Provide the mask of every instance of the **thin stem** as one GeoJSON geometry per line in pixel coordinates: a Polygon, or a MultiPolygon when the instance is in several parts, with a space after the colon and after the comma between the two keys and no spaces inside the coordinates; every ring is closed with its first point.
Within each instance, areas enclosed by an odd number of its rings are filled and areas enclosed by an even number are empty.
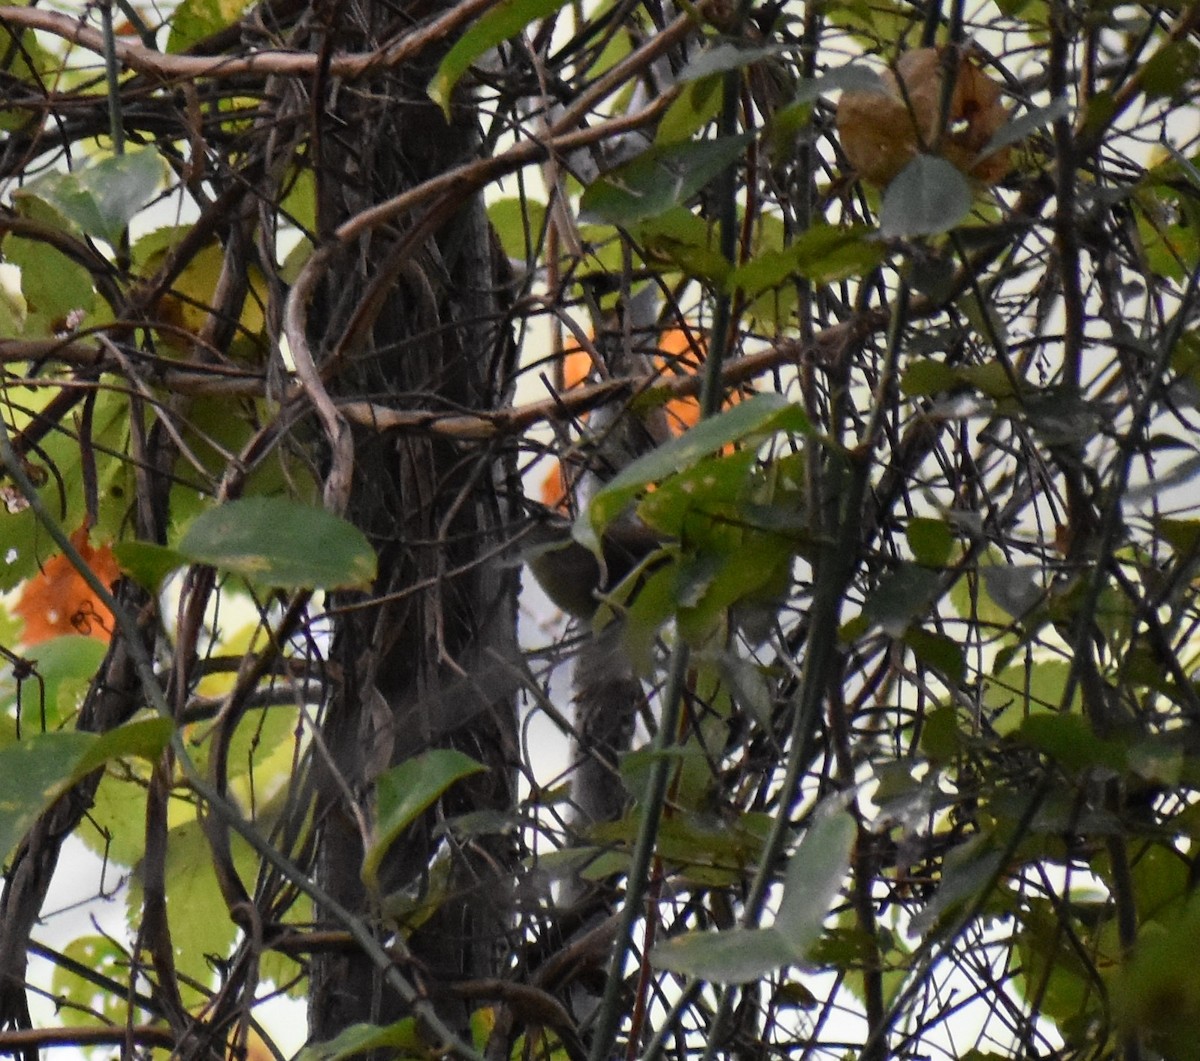
{"type": "Polygon", "coordinates": [[[123,156],[125,146],[124,123],[120,96],[119,73],[111,2],[102,2],[100,6],[103,36],[105,68],[108,96],[109,121],[114,153],[123,156]]]}
{"type": "Polygon", "coordinates": [[[649,880],[649,871],[674,763],[667,753],[674,740],[679,718],[689,657],[687,645],[680,640],[672,651],[663,699],[662,715],[653,744],[653,758],[642,801],[642,816],[628,872],[625,898],[618,926],[603,997],[597,1017],[589,1057],[591,1061],[609,1061],[621,1017],[621,998],[626,960],[630,949],[635,924],[642,911],[642,902],[649,880]]]}

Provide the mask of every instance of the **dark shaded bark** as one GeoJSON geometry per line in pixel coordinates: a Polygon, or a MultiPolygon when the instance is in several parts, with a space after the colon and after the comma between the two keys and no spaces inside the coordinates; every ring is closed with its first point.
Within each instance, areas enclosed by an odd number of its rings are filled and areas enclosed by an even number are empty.
{"type": "MultiPolygon", "coordinates": [[[[336,682],[323,725],[332,763],[321,763],[319,880],[334,898],[353,911],[375,918],[388,894],[439,900],[438,911],[413,930],[398,926],[423,982],[495,976],[508,952],[511,841],[502,836],[460,842],[440,825],[466,811],[510,809],[515,799],[516,723],[512,684],[494,681],[497,660],[515,653],[515,569],[494,559],[506,528],[510,466],[505,453],[421,437],[394,437],[357,429],[353,491],[346,516],[366,533],[379,554],[378,603],[343,611],[337,618],[332,651],[336,682]],[[363,849],[356,808],[369,816],[372,783],[383,770],[434,747],[459,749],[484,764],[487,771],[457,784],[440,804],[392,848],[384,866],[379,897],[367,895],[360,878],[363,849]]],[[[482,204],[471,200],[430,237],[413,242],[406,230],[376,230],[334,264],[310,319],[313,349],[326,358],[337,347],[340,363],[330,390],[410,408],[492,408],[504,403],[510,372],[495,257],[482,204]]],[[[474,115],[464,108],[449,124],[424,94],[432,66],[344,84],[328,83],[313,104],[320,116],[314,155],[322,230],[328,232],[347,218],[471,157],[478,143],[474,115]]],[[[329,1039],[353,1021],[391,1022],[405,1014],[365,955],[321,955],[312,965],[310,1029],[315,1040],[329,1039]]],[[[367,50],[402,24],[429,11],[367,3],[323,6],[322,47],[367,50]]],[[[459,1000],[438,1004],[450,1026],[464,1029],[469,1007],[459,1000]]]]}

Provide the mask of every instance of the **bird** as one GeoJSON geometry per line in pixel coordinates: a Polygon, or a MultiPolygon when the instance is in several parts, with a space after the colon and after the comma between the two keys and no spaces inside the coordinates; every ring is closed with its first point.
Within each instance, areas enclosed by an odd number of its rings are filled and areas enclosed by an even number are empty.
{"type": "Polygon", "coordinates": [[[571,522],[552,516],[534,519],[521,537],[526,545],[521,558],[552,602],[564,612],[577,619],[591,620],[604,594],[620,584],[625,578],[665,545],[665,539],[651,528],[632,518],[618,520],[607,528],[601,538],[601,558],[571,537],[571,522]]]}

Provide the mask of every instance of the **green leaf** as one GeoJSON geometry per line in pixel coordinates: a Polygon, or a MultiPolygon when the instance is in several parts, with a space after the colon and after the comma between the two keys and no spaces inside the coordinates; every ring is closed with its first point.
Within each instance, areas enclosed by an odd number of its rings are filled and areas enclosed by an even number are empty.
{"type": "Polygon", "coordinates": [[[49,173],[13,196],[35,195],[49,203],[86,233],[116,246],[130,220],[146,206],[161,184],[165,171],[162,161],[154,149],[145,148],[109,157],[84,169],[69,173],[49,173]]]}
{"type": "Polygon", "coordinates": [[[387,1026],[382,1026],[363,1023],[351,1025],[331,1041],[305,1047],[297,1057],[296,1061],[338,1061],[375,1050],[386,1050],[389,1056],[426,1055],[429,1050],[418,1032],[415,1018],[408,1017],[387,1026]]]}
{"type": "Polygon", "coordinates": [[[106,732],[84,753],[76,767],[74,780],[78,780],[109,761],[132,756],[154,762],[168,745],[174,731],[172,719],[157,717],[130,722],[106,732]]]}
{"type": "Polygon", "coordinates": [[[1002,864],[1002,853],[992,848],[988,837],[981,834],[971,838],[950,852],[945,859],[941,885],[930,901],[913,917],[911,931],[923,936],[937,925],[949,913],[978,898],[985,888],[992,884],[1002,864]]]}
{"type": "Polygon", "coordinates": [[[487,208],[488,216],[505,253],[510,258],[521,261],[536,258],[545,223],[546,208],[544,204],[528,198],[507,197],[490,203],[487,208]]]}
{"type": "Polygon", "coordinates": [[[253,0],[182,0],[171,17],[171,29],[167,44],[167,52],[174,54],[184,52],[201,40],[233,24],[253,0]]]}
{"type": "Polygon", "coordinates": [[[445,56],[426,90],[431,99],[440,106],[448,121],[450,114],[451,96],[455,86],[469,67],[487,51],[519,33],[534,20],[546,18],[565,6],[566,0],[502,0],[471,25],[445,56]]]}
{"type": "Polygon", "coordinates": [[[904,368],[900,380],[900,389],[904,395],[911,398],[926,397],[950,391],[962,384],[961,377],[955,367],[931,358],[921,358],[913,361],[904,368]]]}
{"type": "MultiPolygon", "coordinates": [[[[57,48],[50,50],[39,43],[38,34],[31,30],[22,31],[10,23],[6,28],[9,53],[6,57],[4,73],[11,86],[23,85],[28,90],[37,91],[62,74],[62,58],[57,48]]],[[[3,102],[14,104],[12,108],[0,108],[0,130],[11,132],[27,128],[32,130],[43,119],[25,103],[20,92],[10,87],[3,95],[3,102]]]]}
{"type": "MultiPolygon", "coordinates": [[[[989,360],[981,363],[959,366],[956,371],[958,377],[985,396],[994,400],[1001,400],[1015,396],[1014,381],[1001,362],[997,360],[989,360]]],[[[965,313],[970,318],[972,307],[978,307],[973,297],[963,307],[965,313]]]]}
{"type": "Polygon", "coordinates": [[[1108,125],[1116,113],[1117,106],[1112,92],[1106,90],[1097,92],[1089,98],[1087,106],[1082,123],[1076,122],[1079,126],[1077,135],[1087,138],[1108,125]]]}
{"type": "Polygon", "coordinates": [[[95,734],[76,731],[37,733],[0,749],[0,859],[4,861],[41,812],[70,786],[79,760],[100,738],[95,734]]]}
{"type": "Polygon", "coordinates": [[[923,754],[934,763],[947,763],[953,761],[960,751],[962,744],[958,727],[956,709],[950,705],[940,705],[927,712],[921,731],[920,748],[923,754]]]}
{"type": "Polygon", "coordinates": [[[943,233],[955,227],[966,218],[971,209],[972,193],[966,178],[949,161],[927,154],[918,154],[888,186],[884,194],[881,215],[881,233],[886,238],[902,238],[943,233]]]}
{"type": "Polygon", "coordinates": [[[996,132],[980,153],[979,159],[983,159],[1007,146],[1020,142],[1038,129],[1069,114],[1069,102],[1064,96],[1043,107],[1034,108],[1007,123],[996,132]]]}
{"type": "Polygon", "coordinates": [[[655,137],[656,144],[667,144],[687,141],[717,116],[721,106],[723,78],[714,75],[689,82],[683,86],[675,100],[671,103],[659,124],[655,137]]]}
{"type": "Polygon", "coordinates": [[[676,599],[677,569],[674,563],[654,567],[648,572],[636,594],[628,605],[622,632],[622,642],[636,671],[645,677],[653,674],[655,667],[655,638],[659,629],[677,614],[678,604],[676,599]]]}
{"type": "Polygon", "coordinates": [[[848,813],[838,810],[831,813],[819,811],[788,863],[775,929],[783,935],[797,960],[803,959],[822,933],[826,916],[838,893],[848,870],[850,857],[857,833],[856,823],[848,813]]]}
{"type": "Polygon", "coordinates": [[[878,52],[886,49],[890,53],[898,43],[910,38],[917,24],[921,9],[908,3],[901,4],[892,0],[834,0],[826,7],[826,16],[832,24],[845,28],[855,40],[870,47],[872,51],[878,52]]]}
{"type": "Polygon", "coordinates": [[[650,961],[655,967],[715,983],[736,984],[751,983],[795,961],[796,957],[787,940],[776,929],[754,929],[736,928],[728,931],[687,933],[662,943],[651,952],[650,961]]]}
{"type": "Polygon", "coordinates": [[[1042,569],[1036,565],[1009,565],[981,566],[980,571],[989,597],[1014,619],[1020,619],[1041,600],[1045,593],[1041,579],[1042,569]]]}
{"type": "Polygon", "coordinates": [[[828,283],[863,275],[875,267],[887,255],[886,247],[876,239],[876,231],[866,226],[842,227],[816,223],[803,233],[789,247],[761,252],[732,271],[725,284],[731,292],[739,289],[752,297],[766,290],[799,276],[817,283],[828,283]]]}
{"type": "Polygon", "coordinates": [[[676,587],[677,602],[682,609],[691,609],[696,607],[703,601],[706,594],[720,570],[723,558],[712,553],[703,553],[699,555],[686,557],[679,565],[676,587]]]}
{"type": "Polygon", "coordinates": [[[378,888],[378,871],[382,860],[393,843],[417,818],[455,782],[485,769],[479,762],[454,749],[433,749],[404,762],[381,775],[376,782],[377,806],[377,823],[374,841],[364,857],[361,877],[370,888],[378,888]]]}
{"type": "Polygon", "coordinates": [[[740,69],[764,59],[776,57],[799,49],[798,45],[769,44],[765,45],[748,45],[740,42],[720,41],[707,48],[688,63],[680,73],[677,79],[678,83],[684,84],[733,70],[740,69]]]}
{"type": "Polygon", "coordinates": [[[7,337],[16,337],[23,333],[28,316],[28,301],[14,282],[9,283],[11,277],[0,277],[0,335],[7,337]]]}
{"type": "Polygon", "coordinates": [[[1019,16],[1025,10],[1030,7],[1034,0],[995,0],[997,8],[1005,15],[1011,17],[1019,16]]]}
{"type": "Polygon", "coordinates": [[[752,982],[785,966],[805,962],[809,951],[822,933],[825,917],[845,878],[857,829],[852,818],[844,812],[819,815],[788,863],[780,909],[774,927],[763,929],[737,928],[721,932],[690,932],[661,944],[650,954],[653,966],[717,983],[738,984],[752,982]]]}
{"type": "Polygon", "coordinates": [[[913,652],[918,661],[936,671],[953,683],[961,682],[966,674],[966,662],[962,646],[951,637],[917,628],[909,628],[904,635],[903,641],[913,652]]]}
{"type": "Polygon", "coordinates": [[[193,562],[208,564],[239,575],[256,585],[287,588],[320,587],[328,589],[369,586],[376,573],[376,557],[367,539],[355,526],[323,510],[278,497],[250,497],[210,508],[197,516],[177,546],[178,552],[193,562]]]}
{"type": "Polygon", "coordinates": [[[626,467],[594,497],[591,504],[575,523],[572,533],[576,540],[596,552],[600,538],[605,529],[647,485],[692,466],[704,458],[730,444],[783,431],[804,434],[811,430],[808,419],[798,406],[775,392],[754,396],[713,417],[703,420],[684,434],[665,443],[626,467]]]}
{"type": "Polygon", "coordinates": [[[11,236],[3,241],[4,259],[21,268],[21,289],[26,304],[23,334],[28,337],[51,337],[66,331],[69,320],[78,319],[80,324],[86,324],[95,304],[95,295],[90,275],[85,268],[48,243],[11,236]]]}
{"type": "Polygon", "coordinates": [[[736,267],[727,278],[727,289],[732,292],[740,291],[752,298],[797,276],[796,256],[788,249],[763,252],[736,267]]]}
{"type": "Polygon", "coordinates": [[[96,792],[89,817],[95,828],[81,829],[78,834],[86,846],[95,854],[126,867],[135,866],[144,854],[145,831],[146,782],[150,772],[135,762],[129,771],[107,771],[96,792]]]}
{"type": "Polygon", "coordinates": [[[687,275],[705,279],[715,284],[723,284],[731,269],[730,263],[715,247],[715,238],[711,225],[685,208],[681,206],[671,208],[664,213],[642,221],[631,227],[631,231],[642,244],[647,253],[665,259],[687,275]]]}
{"type": "Polygon", "coordinates": [[[906,531],[906,538],[916,560],[927,567],[936,568],[943,567],[949,561],[954,549],[954,535],[944,520],[922,517],[910,518],[906,531]]]}
{"type": "Polygon", "coordinates": [[[864,225],[838,226],[814,224],[798,237],[792,245],[796,258],[796,271],[806,279],[822,284],[864,275],[881,262],[886,255],[888,249],[878,240],[876,230],[864,225]]]}
{"type": "Polygon", "coordinates": [[[280,205],[280,212],[283,219],[307,233],[312,233],[317,223],[317,201],[316,178],[312,169],[303,166],[288,175],[284,184],[287,191],[280,205]]]}
{"type": "MultiPolygon", "coordinates": [[[[1036,985],[1040,1010],[1061,1028],[1068,1021],[1077,1021],[1091,1009],[1094,1020],[1105,1020],[1100,1007],[1109,1008],[1106,998],[1097,999],[1096,982],[1097,959],[1110,969],[1118,964],[1121,949],[1113,933],[1104,933],[1111,938],[1111,945],[1096,946],[1096,936],[1091,936],[1092,946],[1081,955],[1064,936],[1060,919],[1062,911],[1061,899],[1050,901],[1033,899],[1020,919],[1022,928],[1017,937],[1017,952],[1026,985],[1036,985]]],[[[1081,1027],[1091,1023],[1088,1019],[1081,1027]]]]}
{"type": "Polygon", "coordinates": [[[1024,743],[1055,760],[1070,771],[1078,772],[1101,766],[1116,772],[1122,772],[1127,764],[1127,754],[1122,745],[1115,741],[1101,739],[1086,719],[1079,713],[1033,713],[1022,722],[1016,736],[1024,743]]]}
{"type": "Polygon", "coordinates": [[[728,685],[731,697],[739,709],[745,712],[761,726],[764,732],[771,732],[776,699],[773,686],[766,668],[747,659],[743,659],[730,652],[724,652],[717,658],[717,664],[722,680],[728,685]]]}
{"type": "Polygon", "coordinates": [[[774,612],[785,593],[790,579],[794,550],[790,541],[780,536],[746,531],[743,536],[733,527],[734,533],[728,541],[715,541],[711,547],[699,552],[690,560],[680,565],[680,577],[676,583],[676,599],[680,633],[695,645],[704,644],[720,625],[727,609],[744,601],[753,606],[759,604],[774,612]],[[685,579],[690,576],[695,582],[690,600],[685,600],[685,579]]]}
{"type": "Polygon", "coordinates": [[[1200,69],[1200,49],[1192,41],[1184,39],[1170,43],[1157,51],[1145,64],[1141,71],[1143,89],[1148,99],[1180,97],[1200,69]]]}
{"type": "Polygon", "coordinates": [[[122,571],[129,575],[145,588],[157,593],[166,580],[174,571],[188,563],[187,557],[175,550],[155,543],[138,541],[117,542],[113,547],[113,553],[122,571]]]}
{"type": "MultiPolygon", "coordinates": [[[[1184,901],[1195,893],[1189,859],[1180,858],[1180,853],[1166,837],[1160,837],[1157,843],[1147,839],[1139,847],[1138,855],[1130,867],[1134,886],[1131,898],[1135,898],[1139,922],[1162,915],[1169,907],[1184,901]]],[[[1108,887],[1113,873],[1110,858],[1099,856],[1092,860],[1092,868],[1108,887]]]]}
{"type": "Polygon", "coordinates": [[[36,647],[36,671],[42,683],[31,682],[26,687],[22,705],[22,726],[41,728],[41,713],[44,706],[47,729],[58,729],[73,716],[82,702],[106,653],[106,645],[98,639],[77,634],[70,634],[49,639],[36,647]]]}
{"type": "MultiPolygon", "coordinates": [[[[51,983],[56,998],[69,1000],[78,1009],[73,1019],[87,1026],[118,1025],[127,1015],[127,1000],[116,992],[98,992],[96,983],[63,964],[54,964],[51,983]]],[[[83,935],[75,938],[62,947],[62,953],[84,969],[118,981],[128,968],[129,956],[125,947],[116,940],[100,935],[83,935]]]]}
{"type": "Polygon", "coordinates": [[[876,92],[891,97],[878,72],[864,65],[853,63],[830,71],[814,79],[801,81],[793,102],[805,103],[814,101],[821,95],[838,90],[846,90],[860,92],[876,92]]]}
{"type": "Polygon", "coordinates": [[[144,757],[158,755],[169,739],[173,728],[170,720],[155,719],[120,726],[102,735],[74,730],[34,734],[0,749],[0,859],[6,858],[39,815],[74,783],[112,759],[133,755],[144,757]]]}
{"type": "Polygon", "coordinates": [[[1164,518],[1156,521],[1156,530],[1179,556],[1190,557],[1200,550],[1200,520],[1164,518]]]}
{"type": "MultiPolygon", "coordinates": [[[[992,714],[992,729],[1001,736],[1007,736],[1015,732],[1031,717],[1058,711],[1062,705],[1070,669],[1069,664],[1061,660],[1040,660],[1029,665],[1015,664],[1003,668],[996,674],[985,679],[983,690],[983,704],[992,714]]],[[[1082,695],[1077,687],[1069,710],[1076,712],[1082,710],[1082,695]]]]}
{"type": "Polygon", "coordinates": [[[585,190],[580,201],[579,219],[583,223],[627,225],[653,217],[689,200],[741,154],[753,138],[752,133],[737,136],[653,146],[633,159],[600,177],[585,190]]]}
{"type": "Polygon", "coordinates": [[[757,464],[757,454],[749,449],[705,457],[664,481],[653,493],[646,495],[637,508],[638,517],[650,527],[671,538],[688,537],[690,545],[710,544],[715,536],[739,534],[728,511],[746,492],[757,464]]]}
{"type": "Polygon", "coordinates": [[[1124,1034],[1133,1033],[1152,1050],[1151,1056],[1169,1058],[1173,1061],[1192,1061],[1197,1057],[1196,1028],[1200,1022],[1200,964],[1196,960],[1196,941],[1200,928],[1200,898],[1193,894],[1183,904],[1175,904],[1139,925],[1137,938],[1131,954],[1116,970],[1109,990],[1115,1021],[1124,1034]]]}
{"type": "Polygon", "coordinates": [[[890,636],[901,637],[912,621],[924,615],[936,597],[941,585],[941,577],[938,572],[905,561],[886,575],[864,604],[863,613],[890,636]]]}
{"type": "MultiPolygon", "coordinates": [[[[170,828],[166,838],[165,891],[170,898],[167,911],[175,962],[184,983],[202,981],[211,974],[211,956],[230,954],[238,929],[231,918],[217,881],[212,852],[205,830],[195,815],[195,804],[179,799],[172,799],[170,828]]],[[[131,929],[141,924],[144,907],[144,862],[138,862],[126,895],[126,915],[131,929]]],[[[242,838],[234,834],[231,839],[231,851],[235,869],[243,881],[253,882],[258,871],[258,859],[242,838]]],[[[200,1003],[200,992],[194,989],[185,989],[185,1005],[194,1006],[200,1003]]],[[[144,835],[139,848],[144,853],[144,835]]]]}

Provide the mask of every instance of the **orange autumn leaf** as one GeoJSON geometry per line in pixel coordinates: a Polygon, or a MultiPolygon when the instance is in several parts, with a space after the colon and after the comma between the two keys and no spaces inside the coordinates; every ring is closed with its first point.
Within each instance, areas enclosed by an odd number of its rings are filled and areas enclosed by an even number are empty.
{"type": "MultiPolygon", "coordinates": [[[[659,342],[659,354],[656,359],[656,366],[668,374],[683,372],[694,374],[699,371],[707,352],[703,337],[696,333],[691,334],[682,328],[672,328],[661,334],[659,342]]],[[[680,434],[697,424],[700,418],[699,396],[688,395],[670,400],[665,407],[673,434],[680,434]]]]}
{"type": "MultiPolygon", "coordinates": [[[[104,641],[110,640],[114,617],[66,557],[60,553],[47,561],[40,572],[26,581],[14,609],[25,622],[22,643],[32,646],[64,634],[80,634],[104,641]]],[[[119,576],[118,566],[108,544],[93,548],[88,541],[88,529],[85,525],[73,533],[70,540],[102,584],[111,586],[119,576]]]]}
{"type": "MultiPolygon", "coordinates": [[[[680,374],[696,374],[707,352],[702,332],[676,327],[661,332],[653,359],[655,369],[665,376],[680,374]]],[[[571,489],[562,463],[556,460],[543,479],[540,492],[541,500],[545,506],[566,513],[571,489]]],[[[674,435],[681,434],[699,421],[699,399],[694,396],[682,396],[668,401],[664,407],[670,432],[674,435]]],[[[591,357],[586,351],[576,348],[565,353],[563,364],[564,387],[568,390],[587,384],[593,367],[591,357]]]]}

